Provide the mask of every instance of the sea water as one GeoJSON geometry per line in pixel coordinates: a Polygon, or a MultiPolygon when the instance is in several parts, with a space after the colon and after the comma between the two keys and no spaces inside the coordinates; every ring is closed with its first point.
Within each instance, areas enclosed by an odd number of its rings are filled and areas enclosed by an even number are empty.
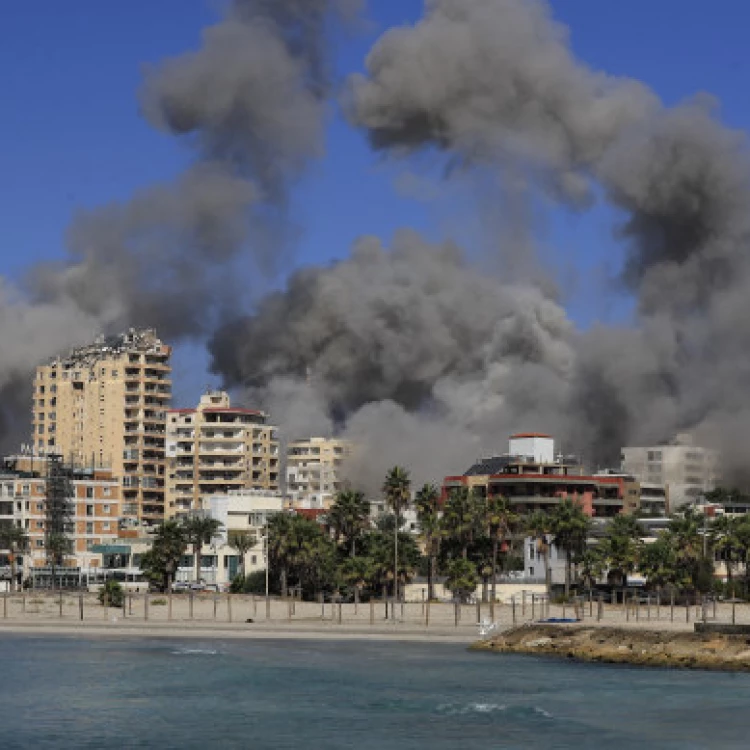
{"type": "Polygon", "coordinates": [[[1,750],[65,748],[321,748],[462,750],[468,748],[748,748],[750,740],[746,717],[750,701],[750,675],[590,665],[558,660],[468,652],[463,645],[361,641],[248,641],[39,637],[5,636],[0,639],[0,746],[1,750]]]}

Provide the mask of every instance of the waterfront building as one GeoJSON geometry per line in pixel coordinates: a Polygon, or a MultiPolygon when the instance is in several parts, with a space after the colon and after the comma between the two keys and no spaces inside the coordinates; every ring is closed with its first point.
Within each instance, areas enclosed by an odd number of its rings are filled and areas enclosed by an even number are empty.
{"type": "Polygon", "coordinates": [[[171,348],[163,343],[153,330],[131,330],[119,336],[98,338],[92,344],[79,348],[36,368],[33,392],[33,431],[31,445],[35,454],[60,454],[66,463],[79,467],[106,467],[120,480],[122,489],[122,516],[135,525],[152,526],[164,519],[166,410],[171,402],[170,360],[171,348]]]}
{"type": "Polygon", "coordinates": [[[538,433],[522,433],[511,436],[507,454],[479,460],[461,475],[444,477],[443,498],[455,487],[466,487],[482,494],[507,496],[517,513],[526,514],[538,509],[549,510],[566,498],[577,501],[589,516],[604,517],[611,516],[637,507],[637,483],[629,475],[604,473],[588,475],[576,458],[555,454],[553,437],[538,433]]]}
{"type": "Polygon", "coordinates": [[[210,496],[238,491],[245,489],[274,493],[279,491],[280,467],[279,444],[277,428],[269,424],[268,415],[261,411],[231,406],[229,394],[221,391],[211,391],[202,396],[196,408],[169,410],[167,420],[167,452],[168,460],[167,517],[181,517],[204,507],[204,500],[210,496]]]}
{"type": "MultiPolygon", "coordinates": [[[[71,511],[65,521],[66,535],[70,542],[70,552],[65,555],[64,567],[72,569],[100,568],[103,564],[101,546],[115,543],[120,535],[121,497],[120,483],[109,468],[98,467],[72,467],[61,464],[61,471],[70,494],[65,499],[71,511]]],[[[49,462],[55,458],[24,455],[6,457],[0,469],[0,524],[11,524],[24,528],[29,538],[29,551],[21,556],[19,568],[27,576],[35,569],[45,568],[50,564],[46,546],[49,518],[49,462]]],[[[0,568],[7,564],[7,550],[0,550],[0,568]]]]}
{"type": "Polygon", "coordinates": [[[336,494],[344,488],[341,470],[346,457],[351,453],[352,447],[350,443],[344,440],[319,437],[312,437],[288,443],[286,456],[286,490],[295,508],[314,509],[329,509],[335,498],[336,494]]]}
{"type": "Polygon", "coordinates": [[[680,434],[671,444],[640,447],[624,447],[621,452],[622,470],[633,475],[643,484],[656,484],[664,487],[668,495],[670,508],[673,511],[688,503],[693,503],[700,499],[706,492],[716,488],[719,483],[719,455],[717,451],[696,446],[689,435],[680,434]]]}

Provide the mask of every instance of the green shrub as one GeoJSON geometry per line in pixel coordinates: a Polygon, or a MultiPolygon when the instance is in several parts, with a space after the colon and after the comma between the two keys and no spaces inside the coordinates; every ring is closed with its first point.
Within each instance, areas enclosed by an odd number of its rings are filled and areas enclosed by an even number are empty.
{"type": "Polygon", "coordinates": [[[119,608],[123,606],[125,593],[121,585],[116,581],[108,580],[100,590],[98,594],[98,601],[104,606],[119,608]]]}

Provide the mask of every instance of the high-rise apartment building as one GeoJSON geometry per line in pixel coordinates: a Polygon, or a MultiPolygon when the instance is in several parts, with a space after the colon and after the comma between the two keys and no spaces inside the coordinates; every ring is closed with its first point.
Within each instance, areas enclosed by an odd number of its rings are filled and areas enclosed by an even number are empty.
{"type": "Polygon", "coordinates": [[[158,338],[153,330],[132,330],[115,337],[101,337],[92,344],[74,350],[37,369],[34,385],[32,444],[36,453],[60,453],[65,461],[75,466],[109,467],[122,484],[122,516],[132,524],[155,525],[164,519],[166,470],[165,461],[166,411],[171,401],[170,359],[171,349],[158,338]]]}
{"type": "Polygon", "coordinates": [[[320,508],[329,508],[338,492],[343,489],[341,474],[341,468],[347,455],[351,453],[351,444],[344,440],[318,437],[290,442],[287,449],[286,484],[287,492],[295,508],[311,509],[320,508]]]}
{"type": "Polygon", "coordinates": [[[638,478],[641,483],[663,486],[668,496],[670,508],[674,510],[685,504],[695,501],[706,492],[715,488],[719,481],[719,454],[715,451],[693,445],[690,435],[678,435],[671,444],[641,447],[623,447],[621,453],[622,469],[638,478]]]}
{"type": "Polygon", "coordinates": [[[193,510],[204,510],[204,498],[241,489],[277,492],[279,488],[279,446],[277,428],[268,424],[268,415],[261,411],[232,407],[229,395],[221,391],[205,393],[196,409],[173,409],[168,412],[167,429],[167,452],[169,459],[169,475],[167,505],[167,517],[183,515],[193,510]]]}

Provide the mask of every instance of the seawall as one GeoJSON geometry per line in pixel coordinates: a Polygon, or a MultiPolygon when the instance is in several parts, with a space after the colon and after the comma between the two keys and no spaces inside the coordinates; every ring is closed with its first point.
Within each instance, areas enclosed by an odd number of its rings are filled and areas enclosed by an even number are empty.
{"type": "Polygon", "coordinates": [[[472,649],[495,652],[551,656],[588,661],[652,666],[739,671],[750,671],[750,637],[720,633],[701,633],[622,629],[618,628],[536,624],[512,629],[486,640],[475,643],[472,649]]]}

